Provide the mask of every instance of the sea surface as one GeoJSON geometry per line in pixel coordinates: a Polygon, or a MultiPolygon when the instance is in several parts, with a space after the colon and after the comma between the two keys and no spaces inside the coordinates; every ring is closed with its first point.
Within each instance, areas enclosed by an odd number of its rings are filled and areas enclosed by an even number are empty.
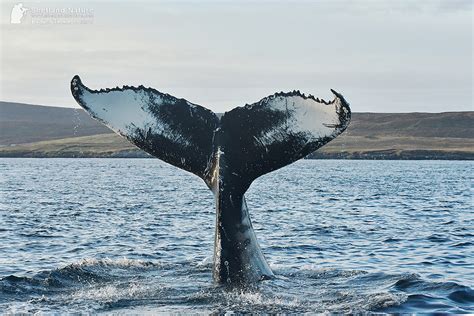
{"type": "Polygon", "coordinates": [[[123,313],[200,313],[251,312],[286,313],[356,313],[363,312],[386,313],[474,313],[474,248],[473,161],[387,161],[303,160],[260,178],[254,182],[246,195],[250,212],[259,242],[277,278],[246,288],[230,288],[214,285],[211,275],[215,218],[214,203],[211,193],[199,178],[155,159],[0,159],[0,311],[8,313],[34,312],[123,313]]]}

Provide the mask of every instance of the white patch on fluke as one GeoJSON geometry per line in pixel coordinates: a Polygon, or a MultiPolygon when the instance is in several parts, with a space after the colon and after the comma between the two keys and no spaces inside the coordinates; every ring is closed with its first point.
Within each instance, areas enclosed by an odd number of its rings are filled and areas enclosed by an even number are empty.
{"type": "Polygon", "coordinates": [[[144,108],[148,108],[149,98],[144,92],[131,90],[117,91],[112,91],[100,93],[91,93],[84,88],[81,97],[81,101],[89,108],[89,112],[106,123],[111,128],[116,131],[126,135],[138,128],[144,130],[152,127],[156,130],[160,128],[155,119],[144,108]]]}
{"type": "Polygon", "coordinates": [[[145,90],[129,89],[106,91],[97,91],[91,92],[81,87],[82,93],[80,97],[82,103],[88,107],[88,111],[91,115],[105,123],[109,128],[122,135],[130,137],[136,136],[137,129],[141,130],[145,136],[149,131],[153,134],[163,136],[182,146],[191,146],[190,140],[178,133],[174,133],[167,122],[165,122],[156,117],[150,110],[150,106],[159,106],[163,101],[162,97],[157,94],[153,94],[151,99],[151,92],[145,90]]]}
{"type": "Polygon", "coordinates": [[[284,141],[290,133],[294,135],[302,133],[310,137],[309,141],[315,141],[321,138],[328,137],[334,134],[336,125],[337,127],[340,123],[338,111],[342,107],[341,102],[338,97],[330,104],[319,102],[311,98],[304,98],[300,96],[272,96],[270,99],[261,101],[267,103],[267,107],[272,110],[282,112],[287,112],[287,119],[285,124],[254,137],[257,143],[264,146],[268,146],[276,141],[284,141]]]}

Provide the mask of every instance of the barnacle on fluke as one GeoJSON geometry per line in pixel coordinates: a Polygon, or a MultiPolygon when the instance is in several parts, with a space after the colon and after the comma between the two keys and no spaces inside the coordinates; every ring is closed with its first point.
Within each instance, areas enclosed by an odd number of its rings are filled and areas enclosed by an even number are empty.
{"type": "Polygon", "coordinates": [[[333,90],[335,97],[332,101],[325,101],[310,95],[306,96],[299,91],[275,93],[255,103],[236,108],[226,113],[219,119],[215,113],[203,107],[158,91],[152,88],[123,86],[110,89],[92,90],[83,85],[79,77],[75,76],[71,83],[71,91],[77,102],[92,116],[145,151],[168,163],[199,176],[214,194],[216,202],[216,223],[213,276],[216,281],[222,283],[241,284],[271,278],[273,274],[262,254],[252,227],[244,195],[252,182],[260,176],[299,160],[327,143],[343,132],[349,124],[351,116],[349,105],[342,95],[333,90]]]}

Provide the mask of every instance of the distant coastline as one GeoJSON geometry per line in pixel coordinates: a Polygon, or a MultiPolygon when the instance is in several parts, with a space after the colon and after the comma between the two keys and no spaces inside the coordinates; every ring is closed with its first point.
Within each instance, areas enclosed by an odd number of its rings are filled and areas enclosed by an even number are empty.
{"type": "MultiPolygon", "coordinates": [[[[130,145],[131,148],[127,149],[117,150],[104,148],[103,150],[86,145],[82,148],[78,145],[68,148],[68,146],[58,146],[58,148],[54,148],[55,141],[51,142],[26,144],[8,147],[0,147],[0,158],[133,158],[142,159],[155,158],[143,151],[130,145]]],[[[474,152],[470,151],[428,150],[398,150],[394,149],[367,151],[341,151],[337,152],[328,150],[323,148],[307,156],[306,159],[342,159],[365,160],[474,160],[474,152]]],[[[106,135],[115,139],[117,135],[106,135]]],[[[328,146],[328,149],[334,149],[328,146]]],[[[64,140],[59,140],[58,143],[64,140]]]]}
{"type": "MultiPolygon", "coordinates": [[[[474,154],[469,152],[451,152],[414,150],[412,151],[404,151],[400,152],[390,151],[351,153],[333,153],[317,152],[305,158],[308,159],[322,160],[339,159],[362,160],[474,160],[474,154]]],[[[4,151],[0,150],[0,158],[123,158],[146,159],[154,158],[146,153],[138,151],[128,151],[109,153],[86,153],[80,152],[76,153],[64,151],[65,152],[40,152],[4,151]]]]}
{"type": "MultiPolygon", "coordinates": [[[[474,111],[468,112],[420,113],[353,113],[353,119],[347,131],[339,137],[306,158],[313,159],[357,159],[380,160],[474,160],[474,111]]],[[[150,156],[92,119],[81,109],[53,107],[6,102],[0,102],[0,157],[23,158],[150,158],[150,156]]]]}

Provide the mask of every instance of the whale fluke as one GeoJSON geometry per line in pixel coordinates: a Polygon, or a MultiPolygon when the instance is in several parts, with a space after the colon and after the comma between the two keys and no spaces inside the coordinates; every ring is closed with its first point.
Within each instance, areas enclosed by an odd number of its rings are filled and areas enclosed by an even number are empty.
{"type": "Polygon", "coordinates": [[[334,100],[328,102],[302,93],[298,90],[287,93],[276,93],[253,104],[238,107],[224,114],[220,119],[211,111],[201,106],[143,86],[92,90],[83,85],[79,77],[75,76],[71,82],[71,90],[75,99],[90,115],[150,154],[168,163],[201,177],[214,194],[216,202],[216,226],[213,275],[216,282],[240,284],[272,277],[273,273],[264,258],[253,231],[244,195],[253,180],[264,174],[278,169],[302,158],[324,145],[344,131],[350,122],[351,110],[342,95],[333,90],[334,100]]]}
{"type": "Polygon", "coordinates": [[[79,76],[75,76],[71,83],[71,91],[78,104],[82,107],[92,116],[145,151],[172,165],[193,173],[204,179],[212,156],[212,140],[213,134],[219,123],[219,119],[212,111],[184,100],[142,86],[137,88],[133,87],[116,88],[96,91],[89,89],[83,85],[79,76]]]}

